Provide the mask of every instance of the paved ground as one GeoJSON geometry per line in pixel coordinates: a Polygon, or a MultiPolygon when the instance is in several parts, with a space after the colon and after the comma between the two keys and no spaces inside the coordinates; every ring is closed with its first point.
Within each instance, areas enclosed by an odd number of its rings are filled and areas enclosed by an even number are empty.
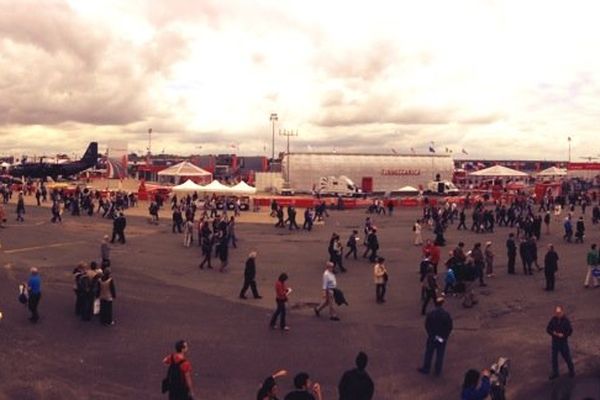
{"type": "MultiPolygon", "coordinates": [[[[166,220],[159,227],[148,224],[143,212],[128,212],[128,244],[113,246],[113,268],[118,294],[115,304],[116,326],[108,329],[95,323],[83,323],[74,317],[71,270],[78,261],[98,259],[101,235],[110,231],[110,223],[97,217],[67,217],[62,225],[49,224],[49,209],[28,207],[25,224],[16,225],[11,205],[8,227],[0,230],[0,309],[5,315],[0,324],[0,399],[160,399],[159,386],[165,372],[160,359],[170,351],[175,340],[185,337],[189,342],[199,399],[253,399],[260,382],[275,369],[286,368],[292,374],[304,370],[323,385],[326,400],[336,398],[336,385],[343,371],[352,366],[355,354],[362,349],[370,355],[369,371],[376,384],[376,399],[457,399],[465,369],[488,367],[499,355],[513,359],[512,376],[508,389],[509,399],[582,399],[585,395],[600,399],[600,314],[597,310],[600,290],[582,289],[586,245],[562,244],[557,223],[553,227],[554,234],[543,237],[541,247],[551,241],[557,244],[561,260],[556,293],[543,292],[543,276],[506,276],[504,242],[509,230],[501,227],[495,234],[458,233],[451,228],[448,235],[449,249],[462,239],[469,246],[478,241],[493,240],[497,256],[497,274],[479,294],[480,303],[474,309],[463,309],[457,299],[450,298],[447,305],[456,325],[448,346],[443,377],[423,377],[414,370],[421,362],[424,343],[423,319],[419,313],[419,287],[417,269],[421,250],[412,246],[411,224],[418,211],[404,209],[392,217],[376,217],[383,254],[391,274],[386,305],[375,305],[371,266],[363,260],[347,262],[349,272],[338,277],[351,305],[340,310],[341,323],[315,318],[310,306],[319,300],[322,266],[327,256],[327,240],[334,230],[342,235],[344,242],[351,229],[360,227],[366,215],[361,211],[337,212],[311,233],[274,229],[264,213],[243,218],[250,222],[238,224],[239,248],[232,251],[229,273],[198,270],[199,248],[183,249],[181,235],[172,234],[166,220]],[[549,382],[549,339],[544,330],[555,303],[565,304],[575,330],[571,345],[579,378],[549,382]],[[44,282],[40,324],[30,325],[26,310],[16,300],[18,283],[26,279],[29,266],[40,266],[44,282]],[[274,303],[273,282],[282,270],[290,275],[289,285],[294,288],[289,315],[290,333],[266,329],[274,303]],[[258,249],[258,281],[263,300],[238,300],[245,258],[251,249],[258,249]]],[[[587,241],[600,240],[600,228],[589,226],[587,241]]],[[[292,385],[290,376],[279,381],[284,394],[292,385]]]]}

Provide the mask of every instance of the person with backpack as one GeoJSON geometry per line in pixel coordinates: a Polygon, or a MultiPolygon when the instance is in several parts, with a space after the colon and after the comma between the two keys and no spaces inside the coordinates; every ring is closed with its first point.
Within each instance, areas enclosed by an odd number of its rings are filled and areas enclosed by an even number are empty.
{"type": "Polygon", "coordinates": [[[162,393],[168,392],[169,400],[194,400],[193,386],[191,376],[192,366],[190,362],[186,357],[186,353],[190,350],[188,344],[185,340],[178,340],[175,345],[176,352],[169,355],[163,359],[163,363],[169,366],[166,377],[162,383],[162,393]]]}

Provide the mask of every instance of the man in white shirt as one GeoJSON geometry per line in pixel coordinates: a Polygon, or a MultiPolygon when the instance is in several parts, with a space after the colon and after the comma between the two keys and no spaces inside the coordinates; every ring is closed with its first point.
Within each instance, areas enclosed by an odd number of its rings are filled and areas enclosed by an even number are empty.
{"type": "Polygon", "coordinates": [[[326,263],[326,268],[323,274],[322,284],[323,292],[323,303],[313,309],[317,317],[319,317],[321,312],[325,307],[329,307],[329,312],[330,320],[334,321],[338,321],[340,320],[335,311],[334,304],[335,304],[334,299],[333,292],[337,285],[336,278],[333,272],[334,265],[331,261],[326,263]]]}

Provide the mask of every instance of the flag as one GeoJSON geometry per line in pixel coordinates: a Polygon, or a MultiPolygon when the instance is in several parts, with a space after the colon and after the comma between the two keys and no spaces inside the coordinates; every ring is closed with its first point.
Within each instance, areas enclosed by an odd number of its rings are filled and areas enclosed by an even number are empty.
{"type": "Polygon", "coordinates": [[[468,155],[468,153],[463,147],[462,152],[463,154],[468,155]]]}
{"type": "Polygon", "coordinates": [[[391,150],[393,154],[397,154],[396,150],[393,148],[391,150]]]}
{"type": "Polygon", "coordinates": [[[572,140],[570,136],[569,135],[568,140],[570,142],[572,140]]]}
{"type": "Polygon", "coordinates": [[[231,145],[230,143],[230,147],[232,148],[236,148],[237,146],[237,145],[232,143],[231,145]]]}
{"type": "Polygon", "coordinates": [[[412,147],[411,146],[410,150],[412,154],[415,154],[416,153],[414,148],[412,147]]]}
{"type": "Polygon", "coordinates": [[[429,152],[434,153],[435,153],[435,149],[431,146],[429,146],[429,152]]]}

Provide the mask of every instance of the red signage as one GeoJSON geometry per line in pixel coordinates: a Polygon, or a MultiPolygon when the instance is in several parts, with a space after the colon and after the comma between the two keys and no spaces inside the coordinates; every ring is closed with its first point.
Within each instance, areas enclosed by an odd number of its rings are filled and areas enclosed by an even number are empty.
{"type": "Polygon", "coordinates": [[[421,170],[417,169],[382,169],[381,171],[381,175],[396,176],[417,176],[421,174],[421,170]]]}
{"type": "Polygon", "coordinates": [[[567,167],[568,172],[569,171],[600,171],[600,163],[569,163],[567,167]]]}

